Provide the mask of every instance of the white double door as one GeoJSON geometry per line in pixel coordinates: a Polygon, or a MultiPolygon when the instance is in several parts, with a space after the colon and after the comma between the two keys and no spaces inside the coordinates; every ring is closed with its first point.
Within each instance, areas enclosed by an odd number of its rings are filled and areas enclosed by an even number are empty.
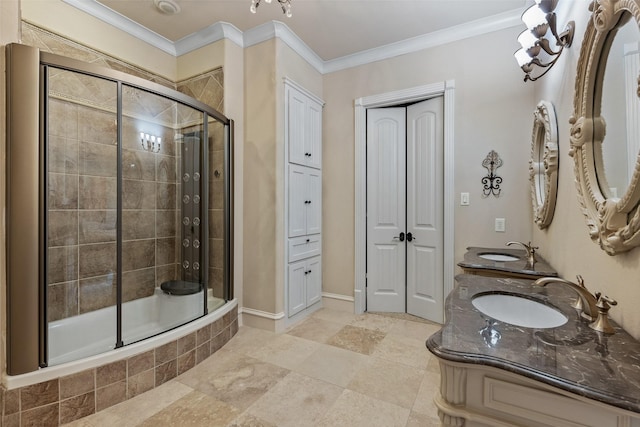
{"type": "Polygon", "coordinates": [[[444,268],[443,251],[443,97],[438,97],[405,107],[367,109],[367,311],[408,313],[437,322],[443,322],[443,272],[444,268]]]}

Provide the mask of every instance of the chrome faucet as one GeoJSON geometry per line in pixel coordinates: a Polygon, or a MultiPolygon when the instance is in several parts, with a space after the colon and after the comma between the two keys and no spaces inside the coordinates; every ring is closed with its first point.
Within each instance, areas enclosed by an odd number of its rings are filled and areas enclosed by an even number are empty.
{"type": "Polygon", "coordinates": [[[507,246],[512,246],[510,245],[516,244],[521,246],[525,249],[527,256],[527,264],[532,267],[533,267],[536,261],[535,257],[535,253],[537,249],[540,249],[537,247],[533,247],[531,241],[527,244],[517,241],[511,241],[506,243],[507,246]]]}
{"type": "Polygon", "coordinates": [[[561,283],[567,285],[577,293],[579,297],[572,305],[575,309],[579,311],[580,315],[585,318],[590,322],[589,327],[597,331],[610,334],[616,331],[610,324],[608,320],[608,311],[611,305],[617,305],[616,301],[598,292],[594,295],[587,289],[581,276],[577,275],[577,284],[567,280],[556,277],[547,277],[536,280],[533,284],[544,287],[551,283],[561,283]]]}

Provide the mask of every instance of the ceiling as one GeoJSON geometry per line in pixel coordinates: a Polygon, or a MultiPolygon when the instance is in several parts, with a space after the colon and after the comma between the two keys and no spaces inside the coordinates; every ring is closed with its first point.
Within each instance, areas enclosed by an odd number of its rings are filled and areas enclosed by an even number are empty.
{"type": "Polygon", "coordinates": [[[291,0],[293,17],[289,18],[285,16],[276,0],[269,4],[262,1],[256,14],[249,13],[250,0],[174,0],[181,8],[180,13],[173,15],[164,14],[155,8],[153,0],[93,0],[172,42],[177,41],[198,32],[205,32],[208,27],[217,22],[228,22],[243,32],[270,21],[277,20],[285,24],[324,61],[328,61],[415,37],[436,32],[460,25],[506,13],[523,11],[533,0],[291,0]]]}

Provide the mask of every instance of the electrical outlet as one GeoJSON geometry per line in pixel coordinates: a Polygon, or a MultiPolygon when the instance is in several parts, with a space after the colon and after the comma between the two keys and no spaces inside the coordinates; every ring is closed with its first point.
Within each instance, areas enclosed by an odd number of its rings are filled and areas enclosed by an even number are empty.
{"type": "Polygon", "coordinates": [[[498,232],[505,232],[506,230],[506,222],[505,218],[495,218],[495,231],[498,232]]]}
{"type": "Polygon", "coordinates": [[[462,192],[460,195],[460,205],[463,206],[469,206],[470,202],[469,197],[469,193],[467,192],[462,192]]]}

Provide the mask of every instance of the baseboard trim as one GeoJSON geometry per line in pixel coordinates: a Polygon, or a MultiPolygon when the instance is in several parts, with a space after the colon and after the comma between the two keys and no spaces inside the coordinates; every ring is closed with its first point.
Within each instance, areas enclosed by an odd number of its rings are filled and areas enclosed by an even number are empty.
{"type": "Polygon", "coordinates": [[[339,311],[343,311],[351,313],[355,313],[355,301],[354,297],[324,292],[322,294],[323,307],[326,308],[339,311]]]}
{"type": "Polygon", "coordinates": [[[281,332],[285,328],[284,324],[285,314],[284,312],[272,313],[246,307],[239,308],[239,317],[241,320],[241,325],[276,332],[281,332]]]}

